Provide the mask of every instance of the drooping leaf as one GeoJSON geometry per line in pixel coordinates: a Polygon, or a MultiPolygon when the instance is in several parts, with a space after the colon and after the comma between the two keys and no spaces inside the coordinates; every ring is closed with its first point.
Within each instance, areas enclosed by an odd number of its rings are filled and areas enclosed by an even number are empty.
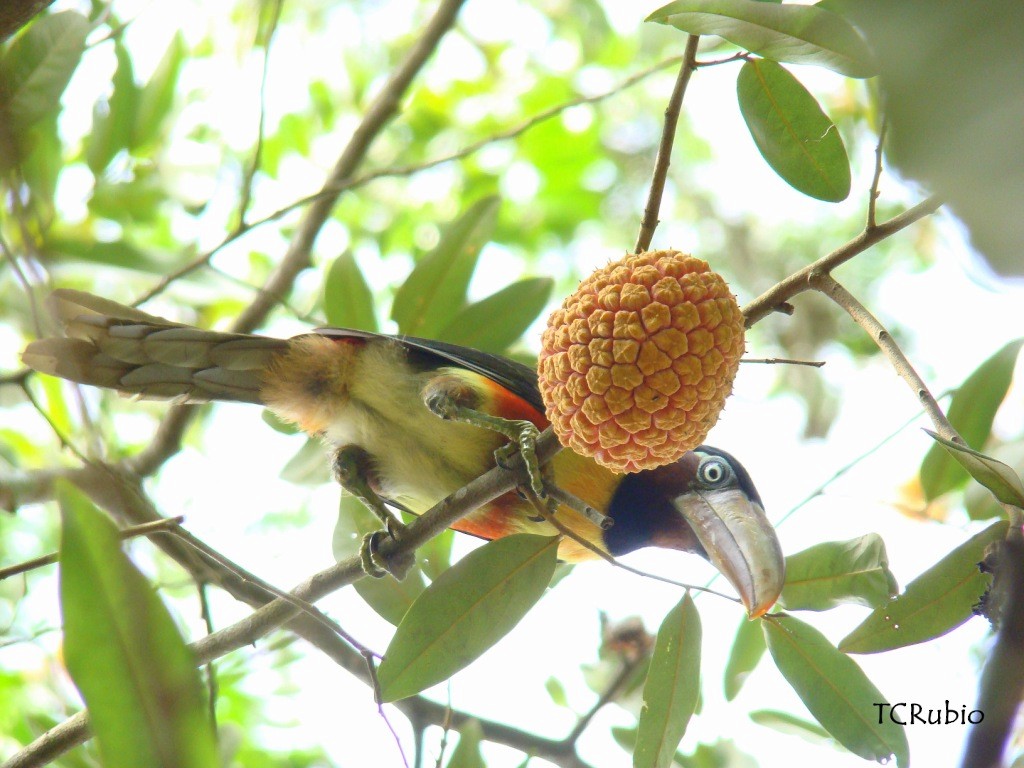
{"type": "Polygon", "coordinates": [[[131,55],[120,39],[115,39],[114,47],[118,64],[113,77],[113,92],[106,102],[97,102],[93,111],[93,122],[86,147],[87,164],[94,175],[99,175],[109,164],[117,152],[129,146],[135,124],[140,91],[134,80],[134,71],[131,55]]]}
{"type": "Polygon", "coordinates": [[[116,527],[79,491],[65,484],[59,492],[62,521],[60,560],[60,595],[64,629],[64,654],[66,665],[89,710],[103,764],[108,768],[135,768],[139,766],[164,766],[168,768],[213,768],[220,765],[213,733],[208,721],[195,660],[179,634],[169,613],[150,585],[122,551],[116,527]]]}
{"type": "MultiPolygon", "coordinates": [[[[365,578],[355,582],[354,589],[377,614],[390,623],[397,626],[413,603],[426,587],[422,572],[414,567],[401,581],[389,576],[378,578],[365,578]]],[[[357,554],[366,534],[383,529],[381,521],[354,496],[344,493],[340,499],[339,513],[332,540],[332,546],[335,559],[339,561],[357,554]]]]}
{"type": "Polygon", "coordinates": [[[876,706],[886,700],[857,664],[850,657],[836,649],[819,631],[793,616],[766,617],[762,623],[769,651],[778,668],[819,723],[841,744],[855,754],[868,760],[883,761],[895,755],[896,763],[901,768],[909,763],[909,748],[904,730],[887,719],[879,723],[876,706]]]}
{"type": "Polygon", "coordinates": [[[296,434],[300,431],[298,427],[290,422],[286,422],[269,409],[264,407],[261,415],[264,422],[274,430],[282,434],[292,435],[296,434]]]}
{"type": "Polygon", "coordinates": [[[501,353],[518,340],[539,315],[547,304],[554,286],[553,279],[544,277],[524,279],[505,287],[494,294],[461,310],[438,334],[442,340],[494,353],[501,353]]]}
{"type": "Polygon", "coordinates": [[[699,614],[689,593],[667,614],[660,627],[643,692],[644,704],[640,714],[633,760],[634,768],[664,768],[671,764],[689,721],[696,707],[700,689],[701,628],[699,614]]]}
{"type": "Polygon", "coordinates": [[[898,584],[890,571],[884,542],[880,536],[874,533],[846,541],[821,543],[786,558],[786,580],[779,603],[788,610],[827,610],[843,603],[853,603],[875,608],[885,603],[898,592],[898,584]]]}
{"type": "Polygon", "coordinates": [[[814,64],[823,66],[850,77],[870,77],[873,73],[868,49],[856,30],[840,15],[819,7],[803,5],[784,5],[746,0],[679,0],[654,11],[646,20],[670,25],[691,34],[716,35],[725,38],[739,47],[773,60],[799,64],[814,64]]]}
{"type": "Polygon", "coordinates": [[[334,326],[371,331],[378,331],[378,326],[375,313],[373,294],[352,254],[344,253],[334,261],[328,271],[324,284],[324,309],[328,322],[334,326]]]}
{"type": "Polygon", "coordinates": [[[838,130],[806,88],[781,65],[769,60],[749,60],[742,66],[737,82],[737,93],[741,112],[758,149],[765,160],[782,179],[799,191],[814,198],[830,202],[840,202],[848,196],[851,184],[850,164],[844,144],[838,130]]]}
{"type": "Polygon", "coordinates": [[[474,660],[513,628],[544,592],[557,562],[558,537],[518,534],[492,541],[471,553],[441,575],[415,602],[397,629],[381,663],[378,674],[383,701],[393,701],[412,695],[448,678],[474,660]]]}
{"type": "Polygon", "coordinates": [[[483,739],[483,730],[478,720],[470,719],[459,728],[459,739],[446,768],[486,768],[480,749],[480,745],[483,739]]]}
{"type": "Polygon", "coordinates": [[[952,551],[936,564],[909,583],[903,593],[875,610],[838,644],[840,649],[849,653],[871,653],[889,650],[929,640],[947,633],[969,619],[975,606],[992,579],[977,568],[989,544],[1005,536],[1008,523],[1001,521],[989,527],[952,551]]]}
{"type": "Polygon", "coordinates": [[[756,666],[762,657],[766,649],[763,632],[757,620],[749,620],[743,618],[734,639],[724,674],[724,686],[725,696],[728,701],[733,700],[739,692],[746,679],[756,666]]]}
{"type": "MultiPolygon", "coordinates": [[[[968,484],[963,500],[964,506],[971,520],[987,520],[1001,517],[1005,515],[1005,511],[1001,504],[989,489],[978,483],[968,484]]],[[[1024,476],[1024,441],[1015,441],[996,447],[992,452],[991,458],[1004,463],[1018,477],[1024,476]]]]}
{"type": "Polygon", "coordinates": [[[139,93],[137,115],[130,143],[133,152],[144,149],[154,142],[160,134],[160,130],[173,105],[179,72],[186,53],[185,44],[180,32],[176,32],[168,47],[149,80],[139,93]]]}
{"type": "Polygon", "coordinates": [[[797,735],[810,743],[836,745],[835,741],[829,733],[819,725],[782,711],[762,709],[750,712],[750,717],[753,722],[783,733],[797,735]]]}
{"type": "MultiPolygon", "coordinates": [[[[1007,344],[973,371],[953,395],[947,418],[969,446],[984,447],[989,437],[995,416],[1009,389],[1015,364],[1024,339],[1018,339],[1007,344]]],[[[968,474],[953,456],[939,445],[932,445],[925,457],[920,468],[920,479],[926,500],[930,501],[966,483],[968,474]]]]}
{"type": "Polygon", "coordinates": [[[412,272],[395,294],[392,315],[402,333],[410,335],[431,336],[449,323],[465,304],[467,289],[481,250],[490,237],[495,227],[500,200],[496,197],[487,197],[478,201],[445,229],[436,247],[419,260],[412,272]]]}
{"type": "Polygon", "coordinates": [[[15,40],[0,62],[0,80],[4,80],[4,88],[0,90],[3,101],[0,105],[0,111],[7,114],[16,133],[22,131],[58,108],[60,99],[81,58],[89,28],[89,22],[83,15],[73,11],[62,11],[41,17],[23,34],[15,40]]]}
{"type": "Polygon", "coordinates": [[[948,440],[929,430],[924,430],[937,442],[979,483],[990,491],[1000,502],[1024,508],[1024,484],[1015,471],[1004,463],[984,454],[948,440]]]}

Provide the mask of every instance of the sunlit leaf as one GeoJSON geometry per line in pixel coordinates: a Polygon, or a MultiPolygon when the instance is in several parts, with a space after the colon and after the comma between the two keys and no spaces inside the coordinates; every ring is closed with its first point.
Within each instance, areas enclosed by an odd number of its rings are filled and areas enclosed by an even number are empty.
{"type": "Polygon", "coordinates": [[[130,54],[120,39],[116,39],[114,48],[118,64],[113,77],[113,92],[108,100],[97,102],[93,111],[93,121],[86,145],[86,158],[88,166],[94,175],[99,175],[109,164],[117,152],[128,147],[135,124],[139,95],[139,89],[135,82],[133,65],[130,54]]]}
{"type": "Polygon", "coordinates": [[[724,689],[726,699],[730,701],[736,697],[745,681],[761,659],[766,649],[763,631],[759,625],[759,621],[743,618],[735,637],[726,666],[724,674],[724,689]]]}
{"type": "Polygon", "coordinates": [[[766,161],[783,180],[802,193],[823,201],[840,202],[848,196],[851,184],[850,166],[845,147],[837,129],[807,89],[781,65],[769,60],[749,60],[742,66],[737,82],[737,93],[741,112],[758,149],[766,161]]]}
{"type": "Polygon", "coordinates": [[[670,25],[691,34],[718,35],[742,48],[770,59],[797,64],[817,64],[851,77],[868,77],[873,74],[868,48],[855,29],[841,16],[825,9],[807,5],[783,5],[745,0],[679,0],[654,11],[646,20],[670,25]]]}
{"type": "Polygon", "coordinates": [[[482,727],[477,719],[470,719],[459,728],[459,739],[446,768],[486,768],[481,752],[480,747],[484,735],[482,727]]]}
{"type": "MultiPolygon", "coordinates": [[[[1010,385],[1015,364],[1024,339],[1018,339],[1007,344],[981,364],[954,393],[948,412],[948,420],[968,445],[983,448],[988,440],[996,413],[1005,398],[1010,385]]],[[[925,456],[920,469],[920,479],[926,500],[930,501],[945,493],[961,486],[967,481],[968,474],[952,454],[939,445],[933,445],[925,456]]]]}
{"type": "Polygon", "coordinates": [[[106,242],[71,234],[49,233],[42,244],[41,251],[48,260],[64,262],[76,261],[153,273],[166,273],[168,265],[157,257],[125,241],[106,242]]]}
{"type": "Polygon", "coordinates": [[[371,331],[377,331],[378,327],[374,307],[373,294],[352,254],[346,252],[335,259],[328,271],[324,284],[324,311],[329,323],[334,326],[371,331]]]}
{"type": "Polygon", "coordinates": [[[971,618],[973,609],[990,583],[992,577],[979,571],[978,564],[982,561],[987,545],[1005,536],[1008,524],[1001,520],[974,536],[908,584],[903,593],[876,609],[838,644],[841,650],[851,653],[872,653],[894,649],[926,641],[945,634],[971,618]]]}
{"type": "Polygon", "coordinates": [[[399,626],[378,670],[383,701],[394,701],[414,694],[447,678],[470,663],[511,630],[542,595],[552,575],[557,559],[558,537],[518,534],[493,541],[472,552],[438,578],[416,601],[399,626]]]}
{"type": "Polygon", "coordinates": [[[836,649],[820,632],[790,615],[764,618],[762,625],[769,650],[778,668],[816,719],[836,740],[853,753],[868,760],[883,761],[895,755],[896,763],[901,768],[909,763],[908,744],[904,730],[887,719],[879,723],[877,704],[887,701],[850,657],[836,649]]]}
{"type": "Polygon", "coordinates": [[[782,711],[762,709],[750,712],[750,717],[753,722],[783,733],[796,735],[811,743],[836,745],[835,741],[829,733],[819,725],[782,711]]]}
{"type": "Polygon", "coordinates": [[[633,759],[634,768],[664,768],[671,764],[689,721],[695,709],[700,690],[701,627],[699,614],[688,592],[681,601],[666,616],[659,630],[643,693],[644,705],[640,715],[633,759]]]}
{"type": "Polygon", "coordinates": [[[519,339],[529,326],[535,321],[549,301],[555,282],[547,277],[525,279],[509,285],[488,297],[466,307],[456,315],[450,323],[437,333],[440,339],[484,351],[501,353],[519,339]]]}
{"type": "Polygon", "coordinates": [[[273,429],[280,433],[289,435],[296,434],[300,431],[294,424],[285,421],[268,408],[264,408],[261,415],[264,422],[273,429]]]}
{"type": "Polygon", "coordinates": [[[58,108],[60,99],[84,52],[85,40],[89,30],[89,22],[84,16],[73,11],[63,11],[41,17],[23,34],[17,38],[0,61],[0,80],[4,81],[4,88],[0,91],[3,101],[0,105],[0,111],[7,114],[16,131],[23,130],[58,108]]]}
{"type": "Polygon", "coordinates": [[[160,134],[161,126],[172,108],[180,69],[186,53],[185,44],[180,32],[176,32],[164,54],[146,85],[142,87],[138,100],[137,118],[134,122],[134,131],[131,138],[131,149],[136,150],[143,149],[156,140],[160,134]]]}
{"type": "Polygon", "coordinates": [[[545,683],[545,688],[551,698],[552,702],[562,707],[569,707],[568,698],[564,686],[557,678],[549,677],[545,683]]]}
{"type": "Polygon", "coordinates": [[[449,323],[465,304],[467,289],[481,250],[493,232],[500,202],[497,197],[487,197],[478,201],[445,229],[436,247],[418,261],[413,271],[395,294],[391,318],[397,322],[402,333],[410,335],[431,336],[449,323]]]}
{"type": "Polygon", "coordinates": [[[1002,462],[965,446],[948,440],[927,429],[925,431],[936,441],[980,484],[991,491],[1000,502],[1024,508],[1024,484],[1014,470],[1002,462]]]}
{"type": "Polygon", "coordinates": [[[299,485],[313,486],[322,484],[330,480],[329,462],[325,448],[319,440],[311,438],[306,440],[300,449],[286,464],[282,469],[280,476],[283,480],[299,485]]]}
{"type": "Polygon", "coordinates": [[[60,594],[64,628],[64,657],[68,669],[89,710],[91,724],[106,768],[136,768],[140,766],[172,766],[176,768],[213,768],[220,765],[193,656],[179,634],[169,613],[150,585],[123,553],[116,527],[77,490],[65,484],[59,492],[62,521],[60,560],[60,594]]]}
{"type": "Polygon", "coordinates": [[[885,603],[898,592],[898,584],[890,571],[884,542],[880,536],[874,533],[846,541],[821,543],[786,558],[786,579],[779,605],[791,610],[827,610],[843,603],[853,603],[875,608],[885,603]]]}

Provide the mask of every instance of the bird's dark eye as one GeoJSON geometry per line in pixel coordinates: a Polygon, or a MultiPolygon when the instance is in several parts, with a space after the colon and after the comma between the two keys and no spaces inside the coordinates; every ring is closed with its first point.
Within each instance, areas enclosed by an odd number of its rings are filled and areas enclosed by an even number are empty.
{"type": "Polygon", "coordinates": [[[731,469],[725,461],[718,457],[708,457],[702,460],[697,470],[697,478],[700,483],[706,487],[713,488],[719,487],[727,483],[732,475],[731,469]]]}

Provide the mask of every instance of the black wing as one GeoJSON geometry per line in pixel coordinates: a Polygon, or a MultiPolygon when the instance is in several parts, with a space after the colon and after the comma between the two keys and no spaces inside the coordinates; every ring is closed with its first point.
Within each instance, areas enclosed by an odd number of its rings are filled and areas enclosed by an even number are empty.
{"type": "Polygon", "coordinates": [[[389,339],[411,350],[440,362],[453,363],[485,376],[511,391],[543,413],[544,407],[538,386],[536,372],[527,366],[497,355],[462,346],[439,341],[401,335],[382,334],[361,330],[326,327],[316,329],[316,333],[329,337],[376,339],[389,339]]]}

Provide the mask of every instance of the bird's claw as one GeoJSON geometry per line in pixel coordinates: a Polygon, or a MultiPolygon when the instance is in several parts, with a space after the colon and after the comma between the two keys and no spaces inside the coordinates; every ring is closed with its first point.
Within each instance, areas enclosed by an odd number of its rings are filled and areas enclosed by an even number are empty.
{"type": "Polygon", "coordinates": [[[411,553],[406,552],[386,557],[380,551],[380,546],[383,540],[389,538],[395,541],[399,541],[398,531],[379,530],[366,534],[363,538],[359,553],[362,569],[368,575],[374,578],[382,578],[388,575],[393,575],[399,581],[403,580],[415,562],[415,556],[411,553]]]}

